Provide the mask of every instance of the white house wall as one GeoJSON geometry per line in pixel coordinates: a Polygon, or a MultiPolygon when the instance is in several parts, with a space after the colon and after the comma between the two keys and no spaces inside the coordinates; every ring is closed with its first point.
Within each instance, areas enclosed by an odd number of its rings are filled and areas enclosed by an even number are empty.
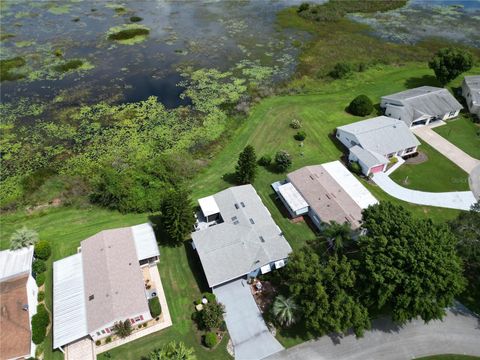
{"type": "Polygon", "coordinates": [[[340,129],[337,129],[336,136],[339,141],[345,146],[349,148],[353,147],[354,145],[358,145],[358,140],[355,135],[340,129]]]}

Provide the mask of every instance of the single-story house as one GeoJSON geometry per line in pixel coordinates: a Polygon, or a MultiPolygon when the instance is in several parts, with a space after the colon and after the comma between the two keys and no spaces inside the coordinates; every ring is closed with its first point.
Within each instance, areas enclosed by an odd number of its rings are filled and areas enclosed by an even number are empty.
{"type": "Polygon", "coordinates": [[[473,114],[480,118],[480,75],[476,75],[474,76],[465,76],[462,85],[462,94],[466,101],[469,111],[473,114]]]}
{"type": "Polygon", "coordinates": [[[155,266],[159,259],[159,252],[153,228],[149,223],[135,226],[102,231],[82,241],[77,253],[53,263],[53,348],[62,348],[63,346],[88,336],[94,341],[111,335],[115,322],[130,320],[132,325],[139,325],[151,319],[148,303],[149,298],[156,296],[155,289],[146,289],[141,267],[155,266]]]}
{"type": "Polygon", "coordinates": [[[381,97],[380,107],[384,110],[384,115],[403,121],[409,127],[428,124],[433,121],[450,119],[456,117],[463,107],[447,89],[429,86],[423,86],[381,97]]]}
{"type": "Polygon", "coordinates": [[[394,156],[402,157],[411,155],[417,153],[417,148],[420,143],[404,122],[396,119],[384,116],[381,116],[338,127],[336,131],[336,136],[339,141],[349,149],[349,160],[358,162],[362,169],[363,174],[367,176],[373,173],[385,171],[390,159],[394,156]]]}
{"type": "Polygon", "coordinates": [[[294,217],[298,216],[291,212],[290,209],[293,209],[299,201],[298,196],[302,197],[302,201],[308,205],[307,213],[315,225],[321,230],[324,223],[328,223],[333,221],[341,224],[346,222],[354,229],[360,228],[362,217],[362,210],[369,206],[379,203],[376,199],[344,165],[338,161],[334,161],[325,164],[309,166],[304,167],[292,172],[287,175],[287,182],[296,192],[295,196],[284,196],[285,192],[277,191],[277,193],[284,204],[287,204],[290,214],[294,217]]]}
{"type": "Polygon", "coordinates": [[[194,247],[198,253],[209,287],[214,288],[233,280],[247,276],[252,277],[269,272],[273,269],[283,267],[288,256],[292,249],[286,240],[252,185],[244,185],[229,188],[213,195],[199,200],[200,209],[196,229],[191,235],[194,247]]]}
{"type": "Polygon", "coordinates": [[[0,252],[0,359],[23,359],[35,357],[36,346],[31,339],[31,318],[37,313],[37,303],[38,289],[35,280],[32,276],[32,263],[34,255],[34,247],[31,246],[16,250],[6,250],[0,252]]]}

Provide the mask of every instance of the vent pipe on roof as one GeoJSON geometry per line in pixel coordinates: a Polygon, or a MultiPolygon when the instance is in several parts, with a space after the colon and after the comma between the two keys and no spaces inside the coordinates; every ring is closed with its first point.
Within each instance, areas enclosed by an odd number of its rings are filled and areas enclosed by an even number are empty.
{"type": "Polygon", "coordinates": [[[27,311],[29,310],[29,305],[28,304],[24,304],[22,307],[22,310],[27,311]]]}

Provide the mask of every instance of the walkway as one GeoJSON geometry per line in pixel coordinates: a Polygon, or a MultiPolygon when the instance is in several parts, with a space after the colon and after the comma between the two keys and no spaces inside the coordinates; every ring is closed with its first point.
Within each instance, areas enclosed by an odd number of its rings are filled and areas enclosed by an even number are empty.
{"type": "Polygon", "coordinates": [[[64,360],[92,360],[96,359],[95,348],[94,344],[90,337],[85,337],[67,345],[65,348],[64,360]]]}
{"type": "Polygon", "coordinates": [[[461,306],[447,311],[447,315],[443,321],[432,321],[426,324],[421,320],[415,320],[401,327],[396,326],[389,320],[385,319],[373,321],[372,330],[365,333],[364,337],[358,339],[352,334],[339,338],[325,336],[317,340],[308,342],[278,353],[268,358],[270,360],[357,360],[370,359],[408,360],[418,357],[439,354],[462,354],[480,356],[480,320],[461,306]]]}
{"type": "Polygon", "coordinates": [[[432,130],[432,128],[428,126],[423,126],[412,129],[413,133],[433,147],[442,154],[468,173],[470,173],[476,166],[480,165],[480,161],[472,157],[432,130]]]}
{"type": "Polygon", "coordinates": [[[453,192],[447,192],[439,193],[418,191],[405,188],[399,185],[389,178],[389,176],[384,173],[375,173],[372,179],[381,189],[390,195],[401,200],[415,204],[431,206],[464,210],[470,210],[472,204],[476,202],[476,199],[471,191],[453,192]]]}
{"type": "Polygon", "coordinates": [[[284,349],[281,345],[269,331],[255,302],[249,286],[244,279],[236,280],[213,289],[218,301],[224,304],[226,310],[225,319],[228,330],[234,346],[235,360],[260,360],[284,349]]]}

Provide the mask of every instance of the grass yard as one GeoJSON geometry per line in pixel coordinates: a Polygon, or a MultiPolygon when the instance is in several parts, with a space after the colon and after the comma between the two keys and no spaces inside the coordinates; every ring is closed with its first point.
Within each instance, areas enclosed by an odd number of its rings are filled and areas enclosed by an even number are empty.
{"type": "MultiPolygon", "coordinates": [[[[147,354],[152,350],[171,340],[184,341],[189,347],[194,347],[198,359],[231,359],[226,350],[227,337],[214,351],[204,349],[200,344],[200,339],[197,335],[190,317],[193,311],[193,301],[200,296],[204,280],[202,271],[198,263],[188,247],[181,247],[173,248],[160,246],[161,260],[159,268],[174,326],[111,351],[112,359],[139,359],[147,354]]],[[[133,214],[123,215],[117,212],[94,208],[90,209],[57,208],[49,211],[29,215],[17,213],[8,215],[3,215],[0,220],[0,249],[6,249],[9,245],[9,237],[15,229],[26,226],[39,232],[41,239],[49,240],[52,245],[52,255],[49,261],[46,284],[46,300],[48,308],[52,310],[52,269],[51,262],[76,253],[77,248],[82,240],[104,229],[134,225],[148,221],[148,214],[133,214]]],[[[45,360],[62,360],[64,355],[59,351],[51,352],[52,336],[50,331],[45,343],[45,360]]],[[[99,355],[99,360],[106,357],[99,355]]]]}
{"type": "Polygon", "coordinates": [[[417,358],[417,360],[471,360],[480,359],[480,357],[475,356],[463,355],[447,354],[443,354],[445,355],[436,355],[425,357],[417,358]]]}
{"type": "Polygon", "coordinates": [[[428,160],[420,164],[404,164],[392,173],[391,179],[403,186],[407,188],[418,190],[434,192],[463,191],[469,190],[468,179],[468,174],[424,141],[422,141],[419,150],[428,156],[428,160]]]}
{"type": "Polygon", "coordinates": [[[477,159],[480,159],[480,125],[475,123],[466,117],[458,117],[460,118],[448,121],[446,125],[434,128],[433,130],[446,139],[471,156],[477,159]]]}

